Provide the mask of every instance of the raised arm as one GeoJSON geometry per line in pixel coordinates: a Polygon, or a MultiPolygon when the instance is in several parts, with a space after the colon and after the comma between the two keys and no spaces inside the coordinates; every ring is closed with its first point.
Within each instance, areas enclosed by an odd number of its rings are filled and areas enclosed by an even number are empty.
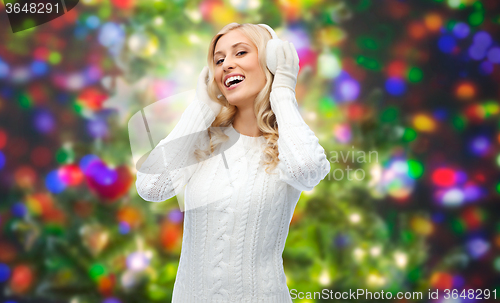
{"type": "Polygon", "coordinates": [[[206,91],[206,78],[208,74],[208,68],[205,67],[199,77],[195,101],[190,103],[171,133],[154,148],[137,172],[136,186],[138,193],[145,201],[158,202],[164,201],[174,196],[182,190],[196,170],[198,162],[194,153],[195,149],[199,148],[203,149],[208,148],[209,141],[208,132],[206,131],[220,111],[221,105],[210,99],[206,91]]]}
{"type": "Polygon", "coordinates": [[[313,189],[330,171],[330,164],[325,154],[323,147],[319,144],[319,140],[302,118],[299,112],[296,104],[294,92],[287,88],[280,87],[275,89],[271,93],[271,107],[276,116],[278,127],[279,136],[278,143],[279,159],[278,168],[280,171],[280,179],[302,191],[308,191],[313,189]]]}
{"type": "Polygon", "coordinates": [[[325,154],[324,148],[319,144],[319,140],[300,115],[295,97],[295,90],[296,80],[299,68],[298,64],[299,60],[296,50],[289,42],[285,42],[278,49],[278,66],[270,96],[271,107],[276,117],[278,127],[279,137],[278,141],[279,161],[278,168],[281,179],[295,188],[301,191],[308,191],[313,189],[330,171],[330,164],[325,154]]]}

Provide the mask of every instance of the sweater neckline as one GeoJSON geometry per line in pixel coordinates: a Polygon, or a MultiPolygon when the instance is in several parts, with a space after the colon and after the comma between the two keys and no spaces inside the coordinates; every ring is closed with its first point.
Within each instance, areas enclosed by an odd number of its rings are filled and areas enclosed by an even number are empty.
{"type": "Polygon", "coordinates": [[[263,135],[256,137],[248,136],[241,134],[234,128],[232,124],[230,124],[230,129],[233,133],[239,137],[238,141],[239,141],[246,147],[250,148],[259,146],[259,143],[261,143],[265,141],[265,139],[263,135]]]}
{"type": "Polygon", "coordinates": [[[240,135],[238,136],[249,138],[258,138],[256,139],[263,137],[263,135],[257,137],[244,135],[240,133],[234,128],[232,124],[230,124],[230,127],[240,135]]]}

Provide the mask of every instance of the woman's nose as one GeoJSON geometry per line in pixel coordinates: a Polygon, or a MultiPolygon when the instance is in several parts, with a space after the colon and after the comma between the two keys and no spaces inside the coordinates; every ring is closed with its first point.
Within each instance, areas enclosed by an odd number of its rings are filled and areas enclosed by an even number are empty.
{"type": "Polygon", "coordinates": [[[223,65],[223,69],[225,70],[230,69],[234,69],[235,67],[235,66],[234,62],[226,58],[225,60],[224,58],[223,65]]]}

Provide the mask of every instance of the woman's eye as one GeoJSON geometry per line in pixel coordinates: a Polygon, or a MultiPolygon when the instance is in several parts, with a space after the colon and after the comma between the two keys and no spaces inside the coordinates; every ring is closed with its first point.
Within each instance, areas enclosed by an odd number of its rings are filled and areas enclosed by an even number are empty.
{"type": "MultiPolygon", "coordinates": [[[[236,55],[240,54],[244,54],[248,52],[245,51],[241,51],[236,54],[236,55]]],[[[224,60],[223,59],[219,59],[216,63],[216,65],[219,65],[220,62],[224,60]]]]}

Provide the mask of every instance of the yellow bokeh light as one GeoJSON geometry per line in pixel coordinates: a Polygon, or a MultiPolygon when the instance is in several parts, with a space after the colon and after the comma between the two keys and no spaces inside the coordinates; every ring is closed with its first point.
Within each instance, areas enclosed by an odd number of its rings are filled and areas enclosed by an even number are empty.
{"type": "Polygon", "coordinates": [[[423,114],[417,114],[413,119],[413,125],[416,130],[423,132],[431,132],[435,130],[436,126],[434,119],[433,119],[427,115],[423,114]]]}
{"type": "Polygon", "coordinates": [[[431,234],[432,233],[434,229],[432,223],[428,220],[424,218],[419,217],[415,217],[414,219],[413,217],[410,224],[413,230],[414,231],[419,234],[427,236],[431,234]]]}

